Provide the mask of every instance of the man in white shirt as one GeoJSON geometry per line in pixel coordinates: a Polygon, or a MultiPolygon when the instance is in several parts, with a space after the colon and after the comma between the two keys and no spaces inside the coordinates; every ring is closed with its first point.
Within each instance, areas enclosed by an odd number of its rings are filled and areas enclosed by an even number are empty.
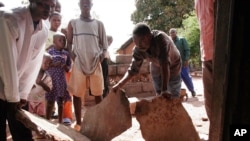
{"type": "Polygon", "coordinates": [[[48,30],[44,22],[54,10],[56,4],[56,0],[29,0],[30,3],[28,7],[22,7],[11,9],[0,10],[0,32],[1,30],[0,39],[0,107],[0,140],[6,140],[6,119],[8,123],[12,137],[14,141],[18,140],[27,141],[33,140],[32,137],[31,131],[25,127],[22,123],[16,120],[16,113],[26,102],[26,100],[38,74],[38,72],[41,66],[45,43],[47,39],[48,35],[48,30]]]}

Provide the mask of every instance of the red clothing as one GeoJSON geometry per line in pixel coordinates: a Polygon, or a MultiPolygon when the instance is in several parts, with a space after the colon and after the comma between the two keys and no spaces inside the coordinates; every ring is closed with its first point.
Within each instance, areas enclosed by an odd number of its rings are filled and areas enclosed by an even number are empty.
{"type": "MultiPolygon", "coordinates": [[[[73,115],[72,112],[73,114],[72,109],[72,101],[70,100],[71,101],[67,101],[64,103],[63,114],[63,118],[68,118],[72,120],[73,119],[73,115]]],[[[71,72],[66,72],[65,74],[67,83],[68,83],[70,78],[71,72]]],[[[72,96],[71,92],[70,95],[71,96],[72,96]]]]}
{"type": "Polygon", "coordinates": [[[201,56],[201,60],[204,61],[212,60],[213,59],[214,47],[214,1],[216,0],[195,0],[195,10],[197,15],[198,21],[200,28],[200,42],[201,56]]]}

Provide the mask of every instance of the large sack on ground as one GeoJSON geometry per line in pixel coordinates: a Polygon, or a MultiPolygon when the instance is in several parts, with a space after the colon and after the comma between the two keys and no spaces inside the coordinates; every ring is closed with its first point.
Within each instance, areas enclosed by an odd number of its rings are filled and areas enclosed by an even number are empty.
{"type": "Polygon", "coordinates": [[[102,102],[92,107],[88,108],[83,118],[83,122],[82,123],[80,132],[84,135],[85,135],[91,139],[91,141],[109,141],[120,134],[125,131],[132,126],[132,120],[130,112],[129,103],[129,102],[125,94],[122,90],[121,90],[116,93],[111,92],[107,97],[106,96],[102,102]]]}
{"type": "Polygon", "coordinates": [[[184,108],[181,102],[183,100],[179,99],[167,99],[163,97],[159,96],[161,97],[156,97],[150,101],[146,100],[143,100],[136,103],[135,115],[140,125],[141,132],[143,137],[146,141],[198,141],[200,140],[195,128],[190,117],[184,108]]]}

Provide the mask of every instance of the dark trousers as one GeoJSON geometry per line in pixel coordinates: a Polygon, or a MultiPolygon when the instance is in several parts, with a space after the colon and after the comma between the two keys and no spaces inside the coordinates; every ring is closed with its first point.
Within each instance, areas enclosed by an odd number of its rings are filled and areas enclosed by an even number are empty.
{"type": "Polygon", "coordinates": [[[9,105],[9,103],[0,99],[0,141],[5,141],[7,140],[6,135],[6,121],[8,121],[9,128],[12,136],[13,141],[33,141],[32,137],[32,133],[30,129],[26,128],[20,121],[16,120],[15,116],[13,113],[9,112],[10,110],[8,109],[9,105]]]}
{"type": "Polygon", "coordinates": [[[108,72],[108,59],[106,58],[105,57],[101,64],[102,68],[103,76],[104,84],[103,97],[106,97],[109,92],[109,87],[108,72]]]}

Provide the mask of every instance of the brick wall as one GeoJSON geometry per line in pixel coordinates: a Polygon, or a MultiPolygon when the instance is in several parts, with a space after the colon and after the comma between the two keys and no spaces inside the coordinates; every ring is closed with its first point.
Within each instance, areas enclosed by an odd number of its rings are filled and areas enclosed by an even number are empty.
{"type": "MultiPolygon", "coordinates": [[[[143,65],[140,70],[140,73],[127,83],[125,84],[123,88],[125,91],[127,96],[130,97],[135,97],[140,98],[144,97],[153,96],[155,95],[153,86],[151,80],[152,82],[151,77],[149,71],[149,63],[146,61],[144,61],[143,65]]],[[[112,86],[118,82],[123,76],[126,72],[131,62],[132,56],[130,55],[123,55],[119,54],[121,55],[117,55],[115,61],[109,63],[109,80],[110,84],[109,85],[111,91],[112,86]]],[[[91,103],[94,101],[94,97],[93,96],[89,96],[88,93],[87,93],[85,97],[85,103],[91,103]]]]}
{"type": "MultiPolygon", "coordinates": [[[[126,92],[127,96],[132,97],[144,97],[151,96],[155,95],[154,92],[153,86],[151,81],[151,77],[149,71],[149,63],[146,61],[144,61],[142,66],[140,70],[140,73],[127,83],[125,85],[123,88],[126,92]]],[[[117,55],[115,60],[114,62],[110,62],[109,67],[109,73],[110,87],[111,87],[119,81],[123,76],[126,72],[131,62],[132,58],[132,56],[130,55],[123,55],[119,54],[121,55],[117,55]]]]}

